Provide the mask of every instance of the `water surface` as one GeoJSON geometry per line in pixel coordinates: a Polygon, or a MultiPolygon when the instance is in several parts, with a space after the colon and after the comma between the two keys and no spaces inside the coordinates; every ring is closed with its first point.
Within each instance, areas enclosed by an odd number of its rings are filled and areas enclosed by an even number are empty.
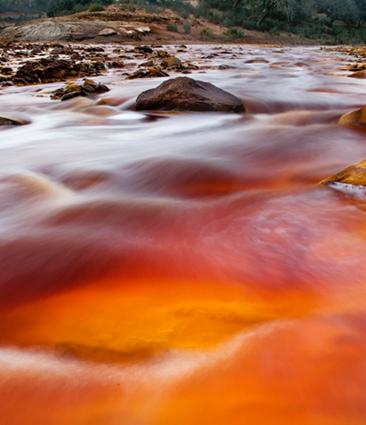
{"type": "Polygon", "coordinates": [[[50,100],[49,93],[61,84],[4,88],[0,93],[0,115],[22,115],[32,124],[0,131],[0,411],[5,425],[171,425],[219,424],[298,425],[364,425],[366,420],[366,211],[364,201],[318,185],[318,181],[366,157],[365,134],[336,125],[339,116],[366,103],[365,81],[346,77],[344,56],[317,48],[266,48],[231,46],[191,46],[179,56],[202,67],[191,77],[211,82],[243,99],[248,110],[245,115],[206,113],[139,113],[129,110],[135,96],[159,84],[163,79],[125,80],[119,70],[98,78],[112,89],[95,100],[77,99],[61,103],[50,100]]]}

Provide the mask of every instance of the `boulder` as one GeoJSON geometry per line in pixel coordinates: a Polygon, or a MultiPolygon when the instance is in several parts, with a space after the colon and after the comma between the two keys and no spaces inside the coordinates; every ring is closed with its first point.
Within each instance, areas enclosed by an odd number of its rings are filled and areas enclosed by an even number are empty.
{"type": "Polygon", "coordinates": [[[366,131],[366,107],[361,108],[361,109],[344,114],[339,120],[338,123],[339,124],[343,126],[357,129],[366,131]]]}
{"type": "Polygon", "coordinates": [[[344,185],[362,186],[366,186],[366,159],[357,164],[353,165],[330,177],[323,180],[321,183],[322,184],[333,186],[341,184],[344,185]]]}
{"type": "Polygon", "coordinates": [[[245,111],[244,105],[240,99],[233,95],[209,83],[192,79],[187,77],[180,77],[166,81],[156,88],[146,91],[139,95],[136,101],[136,110],[158,110],[195,111],[206,111],[229,112],[241,113],[245,111]]]}

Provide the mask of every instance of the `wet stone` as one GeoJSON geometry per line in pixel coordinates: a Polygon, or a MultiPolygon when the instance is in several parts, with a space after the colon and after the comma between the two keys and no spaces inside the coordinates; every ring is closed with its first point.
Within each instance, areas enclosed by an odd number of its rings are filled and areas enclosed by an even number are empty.
{"type": "Polygon", "coordinates": [[[166,81],[156,88],[144,92],[136,99],[136,110],[157,110],[198,111],[212,111],[243,113],[245,110],[243,103],[239,98],[209,83],[192,79],[187,77],[180,77],[166,81]]]}
{"type": "Polygon", "coordinates": [[[68,100],[80,96],[90,96],[99,94],[107,92],[110,90],[105,84],[98,83],[93,80],[87,79],[80,85],[73,83],[69,83],[65,85],[65,87],[58,89],[52,93],[51,98],[56,100],[59,99],[62,101],[68,100]]]}

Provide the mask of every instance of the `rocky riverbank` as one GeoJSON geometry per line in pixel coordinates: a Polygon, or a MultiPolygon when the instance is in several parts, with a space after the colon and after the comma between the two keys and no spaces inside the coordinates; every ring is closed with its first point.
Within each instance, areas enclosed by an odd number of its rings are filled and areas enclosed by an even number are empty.
{"type": "Polygon", "coordinates": [[[289,33],[273,34],[251,30],[228,32],[228,28],[219,24],[214,24],[202,18],[191,16],[184,18],[168,9],[160,13],[149,12],[142,8],[118,6],[111,6],[103,11],[97,12],[83,12],[61,17],[37,19],[15,24],[10,24],[0,19],[0,46],[16,42],[58,42],[63,41],[67,42],[102,43],[134,43],[138,42],[153,43],[166,43],[221,42],[255,43],[262,44],[274,43],[291,44],[310,44],[311,41],[289,33]]]}

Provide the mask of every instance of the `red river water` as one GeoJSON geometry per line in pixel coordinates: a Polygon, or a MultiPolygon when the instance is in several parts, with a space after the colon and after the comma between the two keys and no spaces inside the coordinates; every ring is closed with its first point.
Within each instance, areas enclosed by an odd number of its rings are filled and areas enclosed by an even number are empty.
{"type": "MultiPolygon", "coordinates": [[[[198,71],[190,76],[212,83],[242,98],[248,111],[244,115],[208,113],[138,113],[128,109],[136,95],[159,84],[163,79],[125,80],[116,72],[98,78],[112,89],[97,100],[77,99],[62,103],[50,100],[49,92],[61,84],[3,88],[0,97],[0,113],[25,116],[31,124],[0,131],[0,422],[5,425],[249,425],[366,425],[366,204],[362,200],[317,184],[324,178],[366,157],[366,134],[337,126],[339,116],[366,103],[366,81],[346,77],[342,55],[315,47],[277,48],[226,46],[204,71],[198,71]]],[[[203,64],[203,56],[221,49],[215,46],[190,46],[182,56],[203,64]]]]}

